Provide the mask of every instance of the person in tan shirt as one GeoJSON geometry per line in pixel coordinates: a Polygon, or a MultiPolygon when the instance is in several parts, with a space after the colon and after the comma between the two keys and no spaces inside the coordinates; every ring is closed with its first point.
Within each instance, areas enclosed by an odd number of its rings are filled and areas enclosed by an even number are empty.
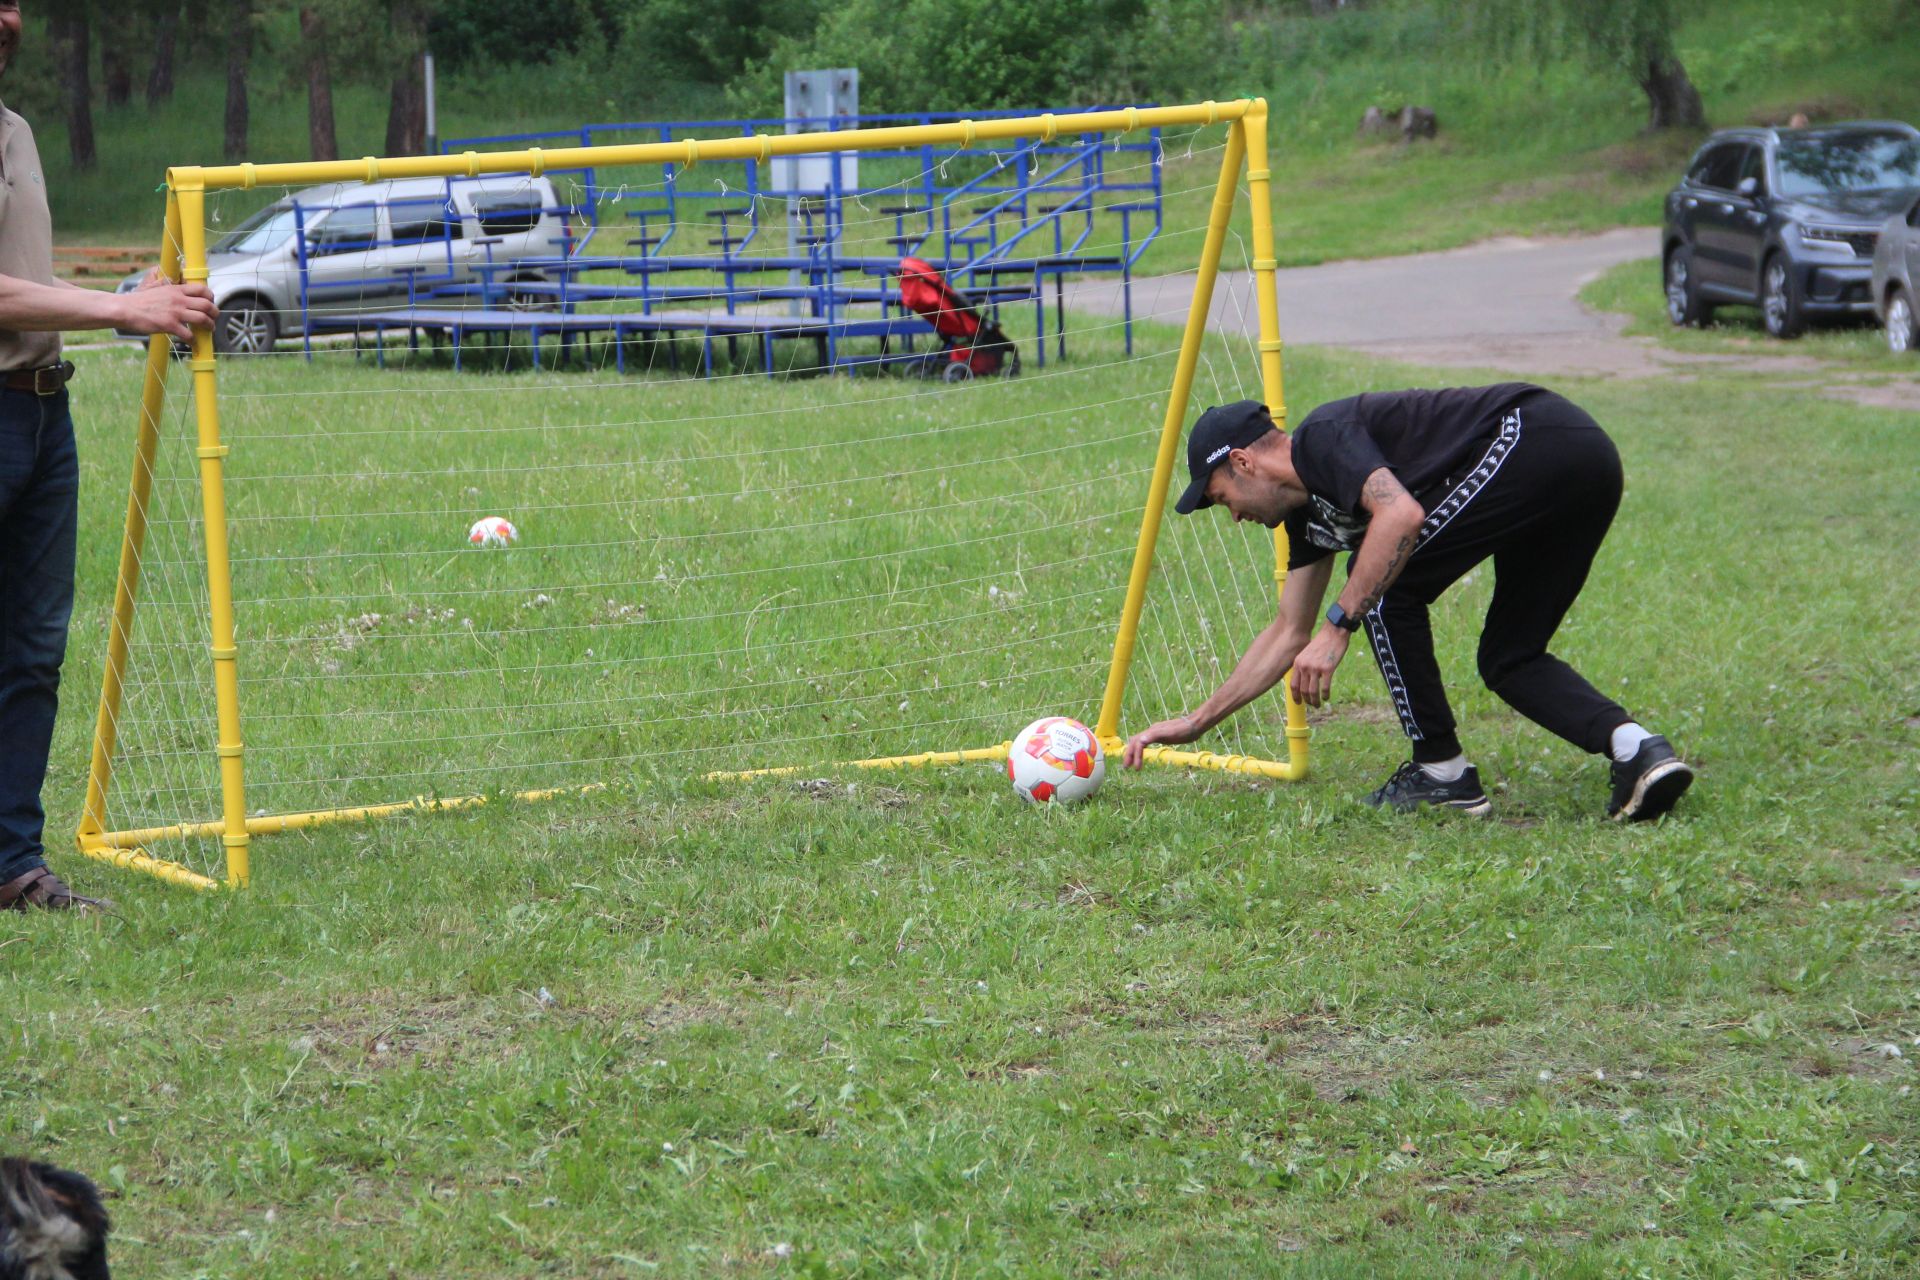
{"type": "MultiPolygon", "coordinates": [[[[173,285],[156,273],[138,290],[124,294],[105,293],[57,281],[53,275],[51,222],[43,172],[32,131],[22,117],[0,105],[0,909],[93,907],[99,903],[76,895],[45,866],[41,798],[56,711],[58,684],[73,601],[79,469],[66,387],[75,366],[62,359],[60,331],[112,328],[188,339],[196,328],[210,328],[217,316],[211,293],[203,282],[173,285]]],[[[20,0],[0,0],[0,82],[13,61],[21,39],[20,0]]]]}

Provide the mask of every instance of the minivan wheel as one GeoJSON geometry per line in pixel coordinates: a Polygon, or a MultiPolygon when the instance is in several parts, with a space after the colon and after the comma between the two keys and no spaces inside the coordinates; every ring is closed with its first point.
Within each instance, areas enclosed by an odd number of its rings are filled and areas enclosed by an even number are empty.
{"type": "Polygon", "coordinates": [[[1805,322],[1798,288],[1783,256],[1776,254],[1768,258],[1763,270],[1762,305],[1764,324],[1768,333],[1779,339],[1794,339],[1804,331],[1805,322]]]}
{"type": "Polygon", "coordinates": [[[1904,290],[1896,288],[1887,301],[1885,333],[1889,350],[1896,354],[1906,354],[1915,350],[1920,344],[1920,331],[1916,331],[1916,318],[1912,301],[1904,290]]]}
{"type": "Polygon", "coordinates": [[[546,312],[560,310],[560,302],[556,297],[539,291],[520,287],[524,283],[545,283],[540,281],[509,281],[505,306],[507,310],[519,312],[546,312]]]}
{"type": "Polygon", "coordinates": [[[234,302],[223,308],[214,329],[214,345],[217,352],[224,354],[265,354],[273,351],[279,335],[277,315],[257,298],[246,298],[234,302]]]}
{"type": "Polygon", "coordinates": [[[1701,299],[1691,272],[1691,250],[1683,245],[1672,249],[1665,261],[1665,291],[1669,320],[1676,326],[1702,326],[1710,320],[1713,308],[1701,299]]]}

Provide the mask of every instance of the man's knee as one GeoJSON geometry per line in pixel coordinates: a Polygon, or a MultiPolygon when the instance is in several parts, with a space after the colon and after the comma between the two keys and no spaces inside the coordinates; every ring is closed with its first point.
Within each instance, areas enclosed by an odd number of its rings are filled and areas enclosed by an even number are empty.
{"type": "Polygon", "coordinates": [[[1478,672],[1486,687],[1496,693],[1500,692],[1501,685],[1518,669],[1537,655],[1522,652],[1498,645],[1491,645],[1483,638],[1478,648],[1477,659],[1478,672]]]}
{"type": "Polygon", "coordinates": [[[32,687],[52,688],[57,686],[65,655],[71,609],[49,608],[29,611],[26,616],[15,619],[10,626],[0,665],[11,680],[32,687]]]}

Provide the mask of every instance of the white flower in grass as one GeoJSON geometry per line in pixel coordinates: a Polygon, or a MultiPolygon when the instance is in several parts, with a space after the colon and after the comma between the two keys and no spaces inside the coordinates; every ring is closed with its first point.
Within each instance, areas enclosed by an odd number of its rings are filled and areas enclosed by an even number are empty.
{"type": "Polygon", "coordinates": [[[781,1241],[774,1244],[770,1251],[774,1257],[782,1259],[790,1258],[794,1252],[793,1247],[789,1242],[781,1241]]]}

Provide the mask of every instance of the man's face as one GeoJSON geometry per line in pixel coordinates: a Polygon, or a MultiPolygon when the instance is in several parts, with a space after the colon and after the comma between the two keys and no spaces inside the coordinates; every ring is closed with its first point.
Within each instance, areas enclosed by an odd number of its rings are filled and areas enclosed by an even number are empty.
{"type": "Polygon", "coordinates": [[[1205,491],[1210,501],[1226,509],[1236,522],[1253,520],[1269,528],[1277,528],[1290,512],[1287,490],[1283,485],[1258,473],[1251,464],[1251,456],[1244,450],[1235,449],[1226,461],[1212,473],[1205,491]]]}
{"type": "Polygon", "coordinates": [[[11,65],[21,37],[21,18],[18,0],[0,0],[0,76],[4,74],[11,65]]]}

